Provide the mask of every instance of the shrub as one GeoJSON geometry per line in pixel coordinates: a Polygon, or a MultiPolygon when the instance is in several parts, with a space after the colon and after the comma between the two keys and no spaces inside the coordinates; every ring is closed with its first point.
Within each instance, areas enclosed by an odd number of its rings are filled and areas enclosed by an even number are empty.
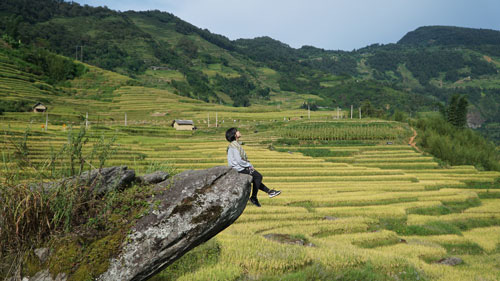
{"type": "Polygon", "coordinates": [[[4,112],[25,112],[30,110],[32,105],[34,105],[34,102],[32,102],[25,100],[15,100],[17,101],[9,100],[2,100],[4,101],[0,101],[0,115],[4,112]]]}
{"type": "MultiPolygon", "coordinates": [[[[85,236],[85,246],[77,262],[82,269],[96,261],[87,259],[91,251],[103,251],[99,241],[105,241],[108,248],[121,243],[124,233],[121,229],[136,217],[141,215],[149,204],[144,200],[151,195],[152,189],[142,186],[134,186],[122,192],[113,191],[101,196],[90,188],[72,183],[58,185],[50,189],[44,189],[42,183],[47,180],[51,181],[62,176],[79,174],[84,167],[94,168],[92,164],[95,157],[99,164],[94,166],[102,167],[107,159],[112,155],[114,139],[108,141],[103,138],[96,141],[89,153],[85,153],[84,146],[88,143],[84,126],[76,133],[70,131],[68,135],[68,143],[56,152],[53,148],[49,159],[38,165],[30,158],[37,155],[29,150],[28,137],[32,134],[28,128],[20,141],[12,140],[13,151],[6,151],[2,154],[7,180],[0,185],[0,197],[3,201],[0,205],[0,260],[5,261],[0,264],[0,276],[6,273],[8,267],[22,264],[27,250],[36,245],[55,240],[71,232],[85,236]],[[28,178],[32,183],[20,183],[24,178],[18,174],[29,172],[28,178]],[[9,168],[8,162],[18,162],[18,167],[9,168]],[[115,241],[110,244],[111,237],[115,241]]],[[[91,267],[86,274],[94,276],[100,267],[91,267]]],[[[60,255],[56,248],[54,255],[60,255]]],[[[14,134],[7,131],[9,136],[14,134]]]]}
{"type": "Polygon", "coordinates": [[[276,141],[277,146],[278,145],[297,145],[299,144],[299,140],[294,138],[281,138],[276,141]]]}
{"type": "Polygon", "coordinates": [[[428,152],[440,159],[452,165],[474,165],[478,168],[483,169],[500,171],[500,154],[493,143],[487,140],[483,137],[470,129],[464,128],[458,128],[447,122],[441,117],[429,117],[417,120],[416,126],[419,131],[418,143],[428,152]]]}

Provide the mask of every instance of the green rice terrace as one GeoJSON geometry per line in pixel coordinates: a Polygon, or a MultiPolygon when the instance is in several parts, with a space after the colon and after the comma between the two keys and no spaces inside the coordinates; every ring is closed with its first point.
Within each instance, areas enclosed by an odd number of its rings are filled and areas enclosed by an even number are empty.
{"type": "Polygon", "coordinates": [[[177,96],[170,89],[154,89],[135,85],[130,78],[88,66],[89,70],[84,76],[71,81],[62,92],[43,83],[40,78],[14,68],[5,57],[0,56],[0,98],[12,100],[43,100],[49,103],[48,126],[46,113],[6,112],[0,116],[1,154],[0,180],[3,185],[49,179],[54,174],[68,174],[71,169],[88,169],[101,166],[126,165],[141,174],[157,170],[179,172],[189,169],[202,169],[227,164],[225,130],[234,126],[241,130],[245,149],[256,169],[262,173],[267,186],[283,191],[280,196],[270,199],[261,194],[262,209],[249,204],[243,214],[235,223],[208,242],[192,250],[151,280],[469,280],[500,280],[500,172],[481,171],[472,166],[447,166],[431,156],[417,151],[407,144],[413,132],[406,123],[364,118],[347,118],[350,112],[341,112],[341,119],[336,111],[318,111],[308,114],[307,110],[289,109],[258,105],[247,108],[234,108],[177,96]],[[173,119],[192,119],[199,130],[177,132],[171,125],[173,119]],[[66,156],[80,134],[84,163],[66,156]],[[448,265],[443,262],[452,257],[461,259],[458,265],[448,265]],[[75,96],[65,95],[70,90],[75,96]]]}

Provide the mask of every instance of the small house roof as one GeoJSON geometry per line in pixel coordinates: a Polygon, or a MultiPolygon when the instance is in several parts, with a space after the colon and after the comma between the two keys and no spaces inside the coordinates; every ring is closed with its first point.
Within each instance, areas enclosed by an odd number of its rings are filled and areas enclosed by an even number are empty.
{"type": "Polygon", "coordinates": [[[48,107],[46,106],[42,103],[41,102],[37,102],[32,108],[35,108],[39,106],[42,106],[46,108],[48,107]]]}
{"type": "Polygon", "coordinates": [[[172,124],[177,123],[179,125],[193,125],[194,127],[194,122],[191,120],[181,120],[178,119],[174,120],[172,124]]]}

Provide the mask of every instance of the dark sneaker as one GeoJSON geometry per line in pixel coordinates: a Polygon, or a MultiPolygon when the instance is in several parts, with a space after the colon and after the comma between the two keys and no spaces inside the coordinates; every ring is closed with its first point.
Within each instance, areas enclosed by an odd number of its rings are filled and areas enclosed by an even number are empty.
{"type": "Polygon", "coordinates": [[[282,191],[276,190],[270,190],[268,194],[270,198],[274,197],[282,193],[280,192],[282,191]]]}
{"type": "Polygon", "coordinates": [[[251,197],[249,198],[251,199],[249,199],[251,203],[253,203],[255,206],[260,207],[261,207],[261,205],[258,200],[257,198],[251,197]]]}

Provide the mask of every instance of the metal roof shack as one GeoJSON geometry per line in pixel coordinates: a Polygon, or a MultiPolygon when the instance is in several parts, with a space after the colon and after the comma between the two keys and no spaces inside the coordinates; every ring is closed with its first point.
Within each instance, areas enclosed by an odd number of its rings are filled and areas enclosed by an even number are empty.
{"type": "Polygon", "coordinates": [[[191,120],[177,120],[177,119],[172,122],[172,127],[173,127],[177,130],[195,130],[196,128],[193,121],[191,120]]]}
{"type": "Polygon", "coordinates": [[[38,112],[38,113],[42,112],[46,112],[48,108],[40,102],[39,102],[33,106],[32,109],[33,112],[38,112]]]}

